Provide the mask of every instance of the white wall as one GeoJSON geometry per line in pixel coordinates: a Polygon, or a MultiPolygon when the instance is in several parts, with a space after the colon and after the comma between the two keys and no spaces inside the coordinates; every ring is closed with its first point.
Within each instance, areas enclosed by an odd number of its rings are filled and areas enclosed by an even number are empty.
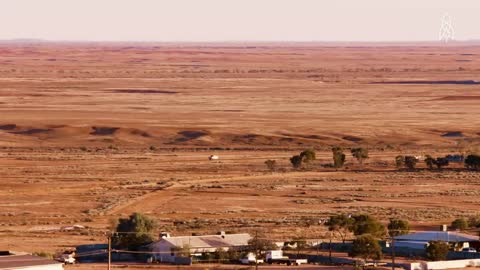
{"type": "Polygon", "coordinates": [[[436,270],[454,268],[460,268],[471,267],[480,266],[480,259],[468,259],[466,260],[454,260],[446,261],[426,262],[414,263],[410,264],[410,270],[436,270]]]}
{"type": "Polygon", "coordinates": [[[63,264],[53,264],[51,265],[33,266],[24,267],[16,268],[10,268],[8,269],[17,270],[63,270],[63,264]]]}

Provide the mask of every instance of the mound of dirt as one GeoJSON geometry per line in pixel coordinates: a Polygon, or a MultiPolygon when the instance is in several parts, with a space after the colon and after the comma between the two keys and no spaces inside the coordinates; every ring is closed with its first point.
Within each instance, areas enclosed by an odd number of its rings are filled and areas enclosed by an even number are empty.
{"type": "Polygon", "coordinates": [[[395,81],[375,82],[371,83],[374,84],[420,84],[439,85],[476,85],[480,84],[480,82],[479,81],[471,80],[417,80],[407,80],[405,81],[395,81]]]}
{"type": "Polygon", "coordinates": [[[118,127],[98,127],[94,126],[92,127],[93,131],[89,134],[91,135],[106,136],[114,135],[119,129],[118,127]]]}
{"type": "Polygon", "coordinates": [[[460,96],[446,96],[439,98],[433,100],[442,101],[459,101],[463,100],[467,101],[472,100],[479,100],[480,98],[480,96],[469,96],[464,95],[460,96]]]}
{"type": "Polygon", "coordinates": [[[345,140],[353,142],[359,142],[363,140],[364,139],[355,136],[347,135],[348,136],[343,136],[342,139],[345,140]]]}
{"type": "Polygon", "coordinates": [[[17,125],[15,124],[3,124],[5,125],[0,125],[0,130],[13,130],[17,128],[17,125]]]}
{"type": "Polygon", "coordinates": [[[174,139],[174,143],[180,143],[192,141],[197,140],[201,138],[210,134],[209,132],[201,130],[184,130],[186,131],[181,131],[177,133],[177,135],[174,139]]]}
{"type": "Polygon", "coordinates": [[[144,137],[151,137],[151,136],[148,132],[141,130],[137,129],[133,129],[130,133],[133,135],[144,137]]]}
{"type": "Polygon", "coordinates": [[[176,94],[179,92],[166,90],[148,89],[111,89],[113,90],[109,90],[109,92],[115,93],[119,93],[138,94],[176,94]]]}
{"type": "Polygon", "coordinates": [[[52,131],[51,129],[35,128],[29,128],[31,129],[22,130],[11,132],[11,133],[15,134],[24,135],[28,135],[43,134],[48,133],[52,131]]]}
{"type": "Polygon", "coordinates": [[[458,131],[448,131],[441,135],[443,137],[464,137],[464,134],[462,132],[458,131]]]}
{"type": "Polygon", "coordinates": [[[329,137],[320,135],[316,135],[300,134],[281,133],[280,133],[281,135],[290,137],[295,138],[297,137],[300,138],[314,140],[330,140],[333,138],[329,137]]]}

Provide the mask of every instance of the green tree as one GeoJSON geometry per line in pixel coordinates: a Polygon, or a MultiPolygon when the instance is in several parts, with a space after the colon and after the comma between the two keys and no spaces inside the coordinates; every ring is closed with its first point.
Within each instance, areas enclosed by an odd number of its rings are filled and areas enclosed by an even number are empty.
{"type": "Polygon", "coordinates": [[[426,155],[426,157],[424,161],[427,167],[431,170],[433,169],[436,164],[436,160],[432,157],[430,155],[426,155]]]}
{"type": "Polygon", "coordinates": [[[418,161],[418,159],[416,157],[412,156],[405,156],[405,166],[410,170],[414,170],[418,161]]]}
{"type": "Polygon", "coordinates": [[[293,168],[298,169],[302,166],[302,157],[298,155],[296,155],[290,158],[291,165],[292,163],[293,168]]]}
{"type": "Polygon", "coordinates": [[[360,165],[363,165],[363,162],[364,160],[369,158],[368,153],[368,149],[359,147],[361,148],[352,148],[351,151],[352,156],[355,157],[358,161],[360,165]]]}
{"type": "Polygon", "coordinates": [[[300,154],[301,159],[302,157],[302,162],[307,163],[307,164],[316,159],[316,154],[314,150],[310,149],[303,151],[300,154]]]}
{"type": "Polygon", "coordinates": [[[381,238],[385,236],[385,229],[384,225],[379,222],[373,217],[369,215],[362,214],[358,215],[352,216],[353,220],[353,222],[351,226],[351,231],[355,234],[353,235],[358,235],[369,234],[375,237],[381,238]]]}
{"type": "Polygon", "coordinates": [[[449,162],[447,158],[438,157],[440,158],[436,158],[436,160],[435,165],[436,165],[438,169],[443,169],[441,168],[445,167],[449,165],[449,162]]]}
{"type": "Polygon", "coordinates": [[[395,157],[395,163],[397,168],[399,169],[404,167],[405,165],[405,157],[400,155],[395,157]]]}
{"type": "Polygon", "coordinates": [[[306,240],[303,236],[298,236],[300,237],[296,237],[289,243],[297,245],[296,246],[297,254],[298,256],[300,252],[302,250],[304,250],[310,247],[306,240]]]}
{"type": "Polygon", "coordinates": [[[462,218],[458,218],[451,222],[451,228],[455,230],[465,230],[469,228],[468,223],[466,219],[462,218]]]}
{"type": "Polygon", "coordinates": [[[353,223],[353,219],[344,214],[338,214],[340,215],[336,215],[330,216],[329,220],[325,223],[325,226],[327,226],[329,231],[331,231],[337,234],[341,238],[343,243],[345,243],[346,239],[350,232],[353,223]]]}
{"type": "Polygon", "coordinates": [[[335,168],[340,168],[344,165],[346,158],[345,154],[343,153],[343,149],[339,147],[333,147],[332,150],[334,165],[335,168]]]}
{"type": "Polygon", "coordinates": [[[352,243],[352,247],[349,253],[349,256],[354,257],[359,257],[365,260],[371,259],[376,260],[382,260],[383,256],[381,248],[377,240],[373,236],[366,234],[365,235],[361,235],[356,238],[352,243]]]}
{"type": "Polygon", "coordinates": [[[267,251],[272,250],[276,250],[278,247],[271,241],[257,234],[252,238],[248,241],[248,251],[254,253],[257,259],[267,251]]]}
{"type": "Polygon", "coordinates": [[[142,245],[149,243],[153,241],[153,231],[157,228],[157,223],[152,219],[140,213],[134,213],[127,218],[121,218],[118,220],[118,224],[116,228],[116,232],[113,239],[114,243],[122,247],[134,250],[138,249],[142,245]]]}
{"type": "Polygon", "coordinates": [[[396,236],[408,234],[410,230],[410,227],[408,221],[400,219],[390,219],[390,221],[388,225],[387,224],[388,234],[392,237],[396,237],[396,236]]]}
{"type": "Polygon", "coordinates": [[[465,167],[469,169],[479,170],[480,168],[480,155],[470,154],[472,155],[468,155],[464,162],[465,163],[465,167]]]}
{"type": "Polygon", "coordinates": [[[271,160],[269,159],[264,162],[268,169],[273,172],[276,171],[277,165],[276,160],[271,160]]]}
{"type": "Polygon", "coordinates": [[[443,241],[430,241],[427,246],[426,249],[426,256],[428,260],[435,261],[446,260],[449,250],[449,244],[443,241]]]}

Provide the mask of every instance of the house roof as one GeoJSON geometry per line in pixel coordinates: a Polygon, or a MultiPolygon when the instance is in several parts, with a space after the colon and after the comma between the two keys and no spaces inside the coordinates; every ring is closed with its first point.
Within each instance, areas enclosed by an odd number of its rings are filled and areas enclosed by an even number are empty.
{"type": "Polygon", "coordinates": [[[29,255],[9,255],[5,256],[0,256],[0,269],[23,269],[23,267],[35,266],[50,265],[62,264],[62,263],[41,257],[37,256],[29,255]]]}
{"type": "Polygon", "coordinates": [[[180,247],[188,246],[193,249],[208,248],[216,248],[231,247],[246,246],[251,238],[250,234],[226,234],[224,235],[216,235],[194,236],[190,236],[172,237],[164,238],[159,241],[166,241],[170,243],[175,246],[180,247]]]}
{"type": "Polygon", "coordinates": [[[412,233],[410,234],[398,236],[394,238],[399,241],[422,241],[426,242],[433,241],[458,242],[472,242],[479,241],[479,237],[456,232],[446,231],[422,231],[420,232],[412,233]]]}

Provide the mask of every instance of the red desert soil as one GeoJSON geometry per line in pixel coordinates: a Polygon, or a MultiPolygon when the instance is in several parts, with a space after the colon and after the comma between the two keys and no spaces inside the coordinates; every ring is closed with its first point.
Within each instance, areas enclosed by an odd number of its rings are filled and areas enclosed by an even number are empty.
{"type": "Polygon", "coordinates": [[[461,164],[443,172],[422,170],[415,172],[396,171],[393,161],[397,154],[430,155],[437,156],[474,149],[480,143],[480,107],[478,103],[480,85],[470,82],[480,80],[480,46],[329,46],[314,44],[185,45],[143,44],[2,44],[0,50],[0,249],[55,252],[82,244],[103,242],[110,221],[137,211],[146,213],[160,221],[159,231],[169,231],[176,235],[196,233],[214,233],[220,230],[243,232],[264,231],[274,240],[284,240],[299,236],[318,239],[325,237],[325,227],[317,222],[333,213],[370,213],[385,222],[392,216],[409,219],[417,229],[431,228],[461,216],[475,215],[480,208],[479,173],[461,170],[461,164]],[[369,147],[371,157],[362,169],[348,153],[347,169],[338,171],[321,166],[331,162],[331,145],[369,147]],[[306,148],[317,149],[317,160],[303,171],[292,171],[288,158],[306,148]],[[263,163],[268,159],[277,159],[281,172],[269,173],[263,163]],[[83,231],[63,231],[62,227],[76,224],[87,226],[83,231]],[[428,84],[400,83],[408,81],[449,81],[454,83],[428,84]],[[220,161],[207,161],[210,154],[220,155],[220,161]]]}

